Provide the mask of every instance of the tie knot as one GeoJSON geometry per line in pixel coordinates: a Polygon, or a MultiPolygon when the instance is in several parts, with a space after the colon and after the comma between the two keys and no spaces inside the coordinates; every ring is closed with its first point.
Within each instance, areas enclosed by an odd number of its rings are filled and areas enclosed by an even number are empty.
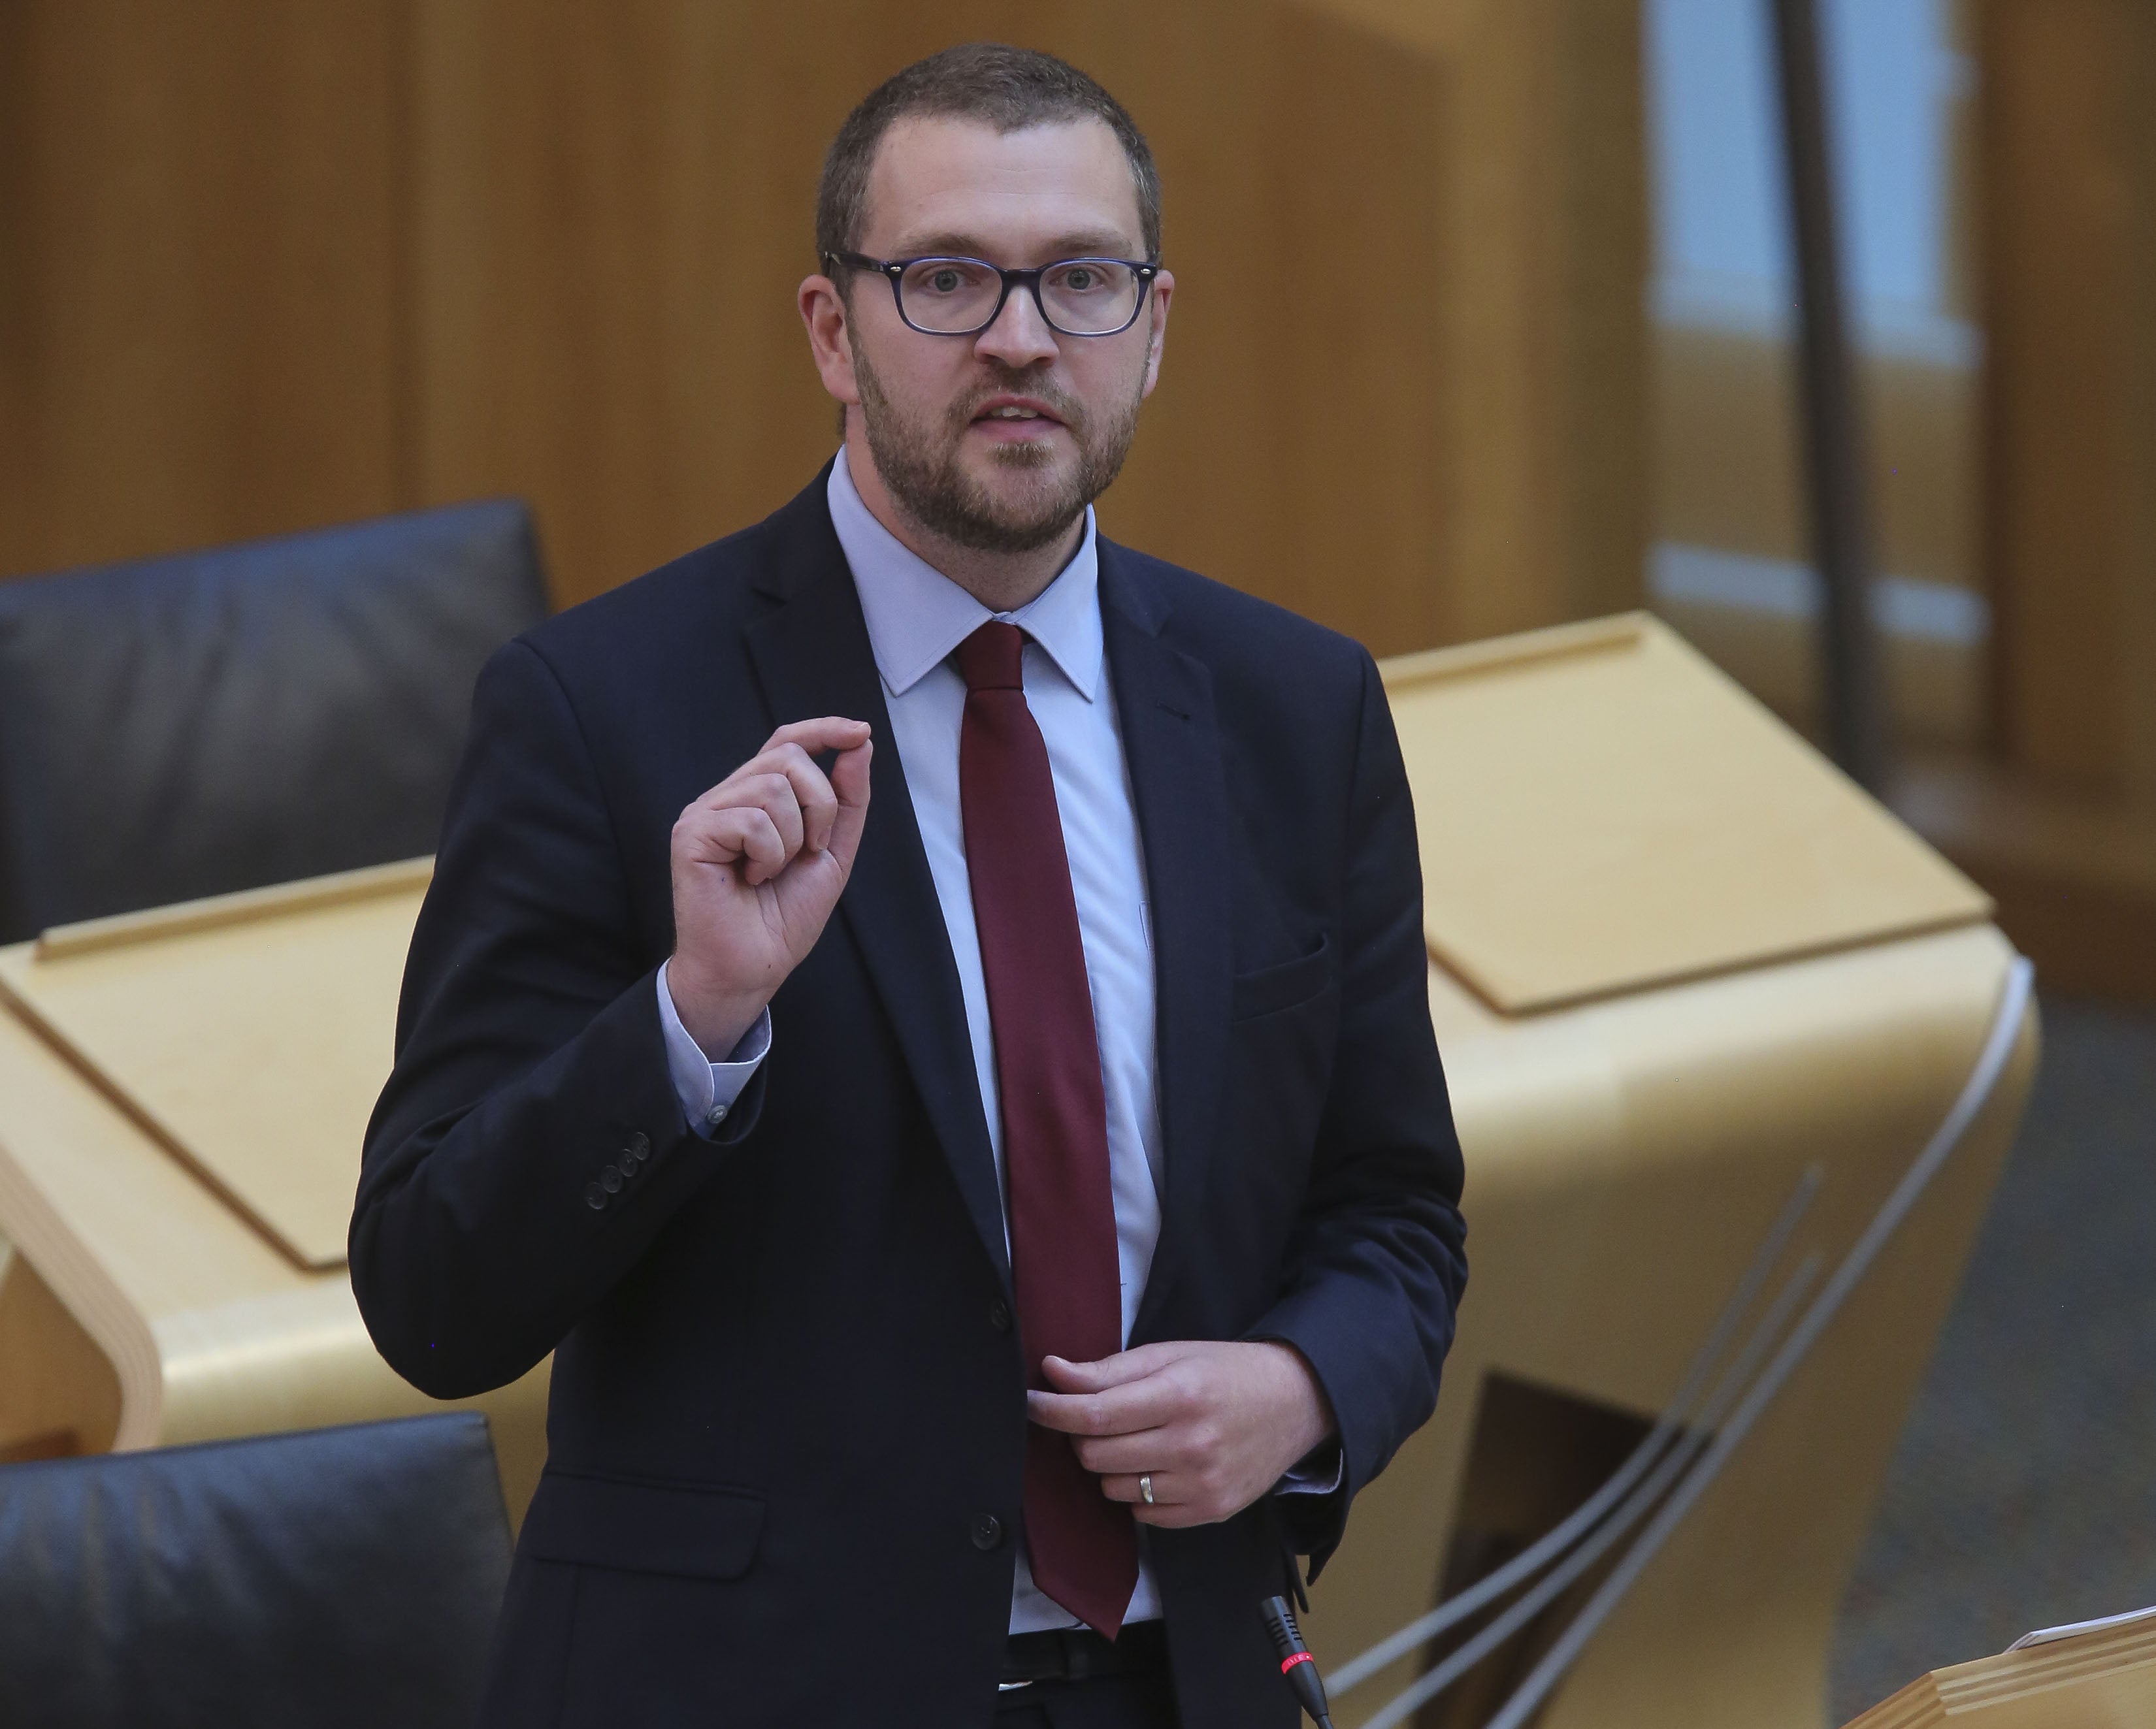
{"type": "Polygon", "coordinates": [[[957,654],[958,666],[969,691],[998,689],[1022,690],[1022,657],[1025,635],[1019,627],[1006,622],[993,619],[982,624],[959,645],[957,654]]]}

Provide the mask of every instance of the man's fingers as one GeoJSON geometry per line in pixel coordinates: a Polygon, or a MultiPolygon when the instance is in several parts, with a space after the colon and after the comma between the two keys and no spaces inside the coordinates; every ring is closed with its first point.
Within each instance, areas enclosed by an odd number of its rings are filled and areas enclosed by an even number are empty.
{"type": "Polygon", "coordinates": [[[782,725],[767,741],[764,748],[767,752],[782,745],[797,745],[813,755],[829,751],[845,751],[868,741],[871,730],[868,722],[835,716],[828,716],[782,725]]]}
{"type": "Polygon", "coordinates": [[[791,782],[783,774],[772,772],[737,780],[726,794],[726,803],[716,806],[703,804],[691,807],[677,826],[677,834],[685,839],[692,857],[717,846],[724,855],[709,858],[706,862],[726,862],[742,849],[743,837],[761,833],[756,824],[743,825],[733,819],[738,812],[761,813],[777,841],[776,854],[762,845],[747,849],[750,864],[743,876],[752,885],[768,880],[783,870],[803,849],[803,817],[791,782]]]}
{"type": "Polygon", "coordinates": [[[782,864],[790,861],[802,849],[807,837],[807,825],[803,804],[793,779],[785,773],[773,772],[758,776],[737,788],[731,808],[759,808],[769,817],[780,838],[784,849],[782,864]]]}
{"type": "Polygon", "coordinates": [[[827,777],[806,752],[793,745],[764,752],[750,767],[760,767],[762,776],[774,775],[783,780],[803,817],[803,844],[814,852],[825,848],[837,808],[836,797],[827,777]]]}
{"type": "Polygon", "coordinates": [[[1179,1342],[1171,1342],[1143,1346],[1091,1362],[1075,1362],[1050,1354],[1043,1359],[1044,1374],[1058,1392],[1094,1392],[1137,1381],[1158,1372],[1188,1354],[1188,1347],[1179,1342]]]}
{"type": "Polygon", "coordinates": [[[1043,1373],[1055,1392],[1028,1392],[1029,1413],[1034,1422],[1073,1434],[1100,1436],[1130,1434],[1159,1427],[1183,1412],[1185,1391],[1165,1374],[1187,1353],[1173,1343],[1145,1346],[1090,1362],[1075,1362],[1051,1355],[1043,1359],[1043,1373]]]}
{"type": "Polygon", "coordinates": [[[1148,1474],[1154,1496],[1151,1503],[1146,1502],[1138,1475],[1131,1473],[1101,1477],[1101,1492],[1110,1499],[1127,1505],[1136,1522],[1163,1528],[1184,1528],[1212,1522],[1229,1516],[1229,1511],[1187,1480],[1174,1473],[1158,1471],[1148,1474]]]}
{"type": "Polygon", "coordinates": [[[870,799],[870,729],[868,723],[838,717],[826,717],[783,726],[773,734],[759,753],[700,800],[714,809],[732,802],[732,791],[743,778],[767,772],[783,772],[793,783],[804,817],[806,844],[813,850],[834,850],[843,870],[851,870],[870,799]],[[837,753],[829,776],[812,759],[828,752],[837,753]]]}
{"type": "Polygon", "coordinates": [[[1085,1468],[1104,1478],[1120,1474],[1129,1475],[1134,1484],[1137,1472],[1182,1467],[1189,1449],[1178,1437],[1178,1430],[1154,1429],[1104,1437],[1074,1436],[1070,1444],[1075,1455],[1085,1468]]]}
{"type": "Polygon", "coordinates": [[[837,803],[827,844],[844,870],[850,872],[860,843],[870,801],[872,745],[865,726],[860,741],[841,751],[833,765],[829,779],[837,803]]]}
{"type": "Polygon", "coordinates": [[[765,783],[774,779],[785,782],[791,800],[802,814],[804,844],[812,850],[823,850],[838,804],[828,779],[806,752],[795,746],[781,746],[759,753],[696,801],[704,809],[720,810],[746,801],[764,803],[765,783]]]}
{"type": "Polygon", "coordinates": [[[1093,1393],[1116,1383],[1106,1365],[1115,1361],[1111,1358],[1077,1363],[1052,1354],[1043,1358],[1043,1375],[1058,1393],[1093,1393]]]}
{"type": "Polygon", "coordinates": [[[1157,1376],[1096,1393],[1066,1393],[1028,1391],[1029,1418],[1043,1426],[1080,1437],[1127,1434],[1160,1427],[1182,1411],[1181,1391],[1157,1376]]]}
{"type": "Polygon", "coordinates": [[[742,862],[744,879],[752,885],[768,880],[785,867],[788,855],[785,842],[770,814],[759,806],[747,805],[706,815],[692,833],[691,855],[712,864],[742,862]]]}

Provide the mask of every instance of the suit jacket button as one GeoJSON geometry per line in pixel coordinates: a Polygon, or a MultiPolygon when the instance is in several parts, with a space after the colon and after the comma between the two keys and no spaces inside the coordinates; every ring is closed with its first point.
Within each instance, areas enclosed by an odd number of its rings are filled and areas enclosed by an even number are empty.
{"type": "Polygon", "coordinates": [[[971,1530],[972,1541],[977,1548],[984,1552],[993,1551],[1000,1544],[1003,1528],[1000,1521],[993,1514],[983,1513],[977,1516],[973,1521],[971,1530]]]}
{"type": "Polygon", "coordinates": [[[608,1165],[599,1172],[598,1183],[607,1193],[611,1194],[619,1192],[624,1185],[624,1180],[621,1172],[615,1166],[608,1165]]]}
{"type": "Polygon", "coordinates": [[[989,1323],[997,1332],[1008,1332],[1011,1326],[1011,1312],[1006,1301],[1000,1295],[991,1300],[988,1313],[989,1323]]]}
{"type": "Polygon", "coordinates": [[[640,1161],[649,1156],[651,1144],[648,1136],[639,1131],[632,1136],[624,1151],[631,1158],[640,1161]]]}
{"type": "Polygon", "coordinates": [[[594,1210],[603,1210],[608,1203],[608,1193],[597,1182],[588,1184],[583,1196],[588,1207],[594,1210]]]}

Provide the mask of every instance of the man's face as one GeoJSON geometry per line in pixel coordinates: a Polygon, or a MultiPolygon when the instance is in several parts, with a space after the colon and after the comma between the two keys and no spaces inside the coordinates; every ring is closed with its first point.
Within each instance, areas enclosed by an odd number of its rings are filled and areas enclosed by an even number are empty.
{"type": "MultiPolygon", "coordinates": [[[[1050,329],[1031,294],[1014,289],[989,328],[970,336],[923,334],[902,322],[886,281],[863,273],[851,280],[845,327],[853,386],[877,471],[896,502],[926,529],[959,545],[988,552],[1027,552],[1054,542],[1116,476],[1134,434],[1138,407],[1156,378],[1158,341],[1173,283],[1163,276],[1132,327],[1112,336],[1070,336],[1050,329]]],[[[1018,269],[1079,255],[1143,259],[1136,191],[1127,158],[1111,129],[1095,119],[1004,133],[962,119],[908,119],[891,126],[874,161],[859,252],[882,259],[962,254],[1018,269]]]]}

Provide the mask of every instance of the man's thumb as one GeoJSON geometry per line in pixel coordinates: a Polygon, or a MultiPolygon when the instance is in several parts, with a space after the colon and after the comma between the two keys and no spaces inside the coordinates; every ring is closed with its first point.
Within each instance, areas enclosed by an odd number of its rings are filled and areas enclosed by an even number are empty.
{"type": "Polygon", "coordinates": [[[1100,1364],[1073,1362],[1050,1354],[1044,1358],[1042,1366],[1044,1375],[1055,1390],[1070,1393],[1094,1392],[1108,1383],[1100,1364]]]}

